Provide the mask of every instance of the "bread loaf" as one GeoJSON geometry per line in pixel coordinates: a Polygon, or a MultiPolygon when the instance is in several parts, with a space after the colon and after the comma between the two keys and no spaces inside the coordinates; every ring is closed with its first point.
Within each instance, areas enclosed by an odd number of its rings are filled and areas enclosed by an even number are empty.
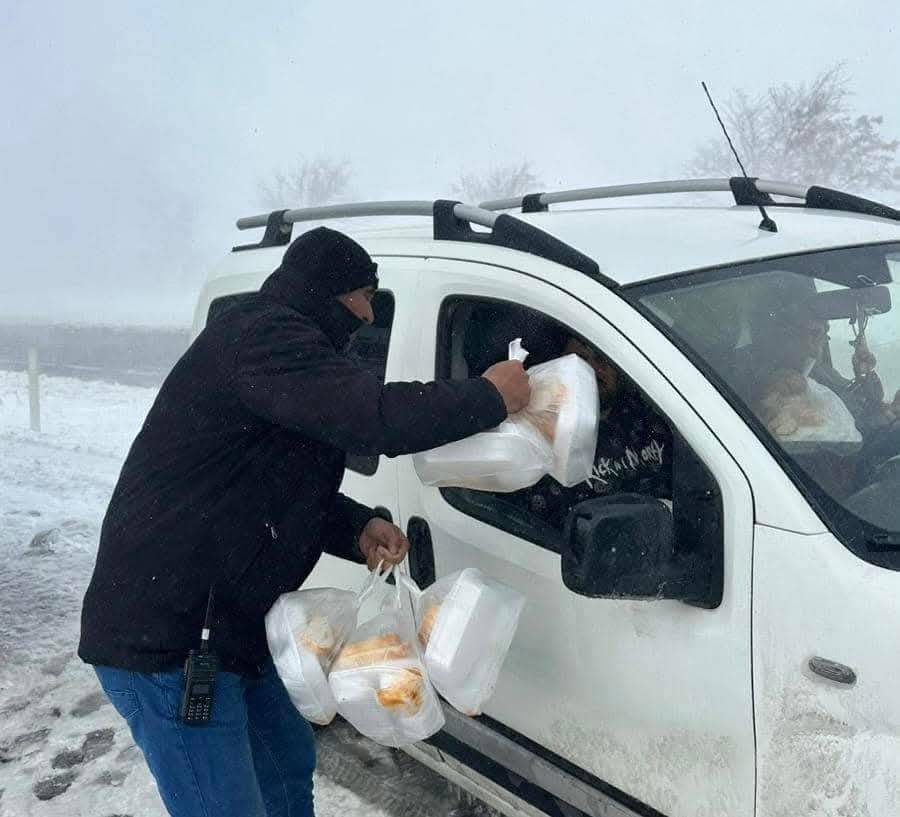
{"type": "Polygon", "coordinates": [[[392,632],[387,634],[371,637],[362,641],[345,645],[336,660],[332,670],[339,670],[372,665],[409,658],[413,653],[411,645],[392,632]]]}
{"type": "Polygon", "coordinates": [[[757,410],[760,417],[770,432],[777,437],[790,437],[805,428],[816,428],[824,425],[825,419],[810,390],[807,378],[802,373],[786,370],[776,370],[770,379],[757,410]]]}
{"type": "Polygon", "coordinates": [[[425,687],[423,674],[419,669],[410,667],[402,670],[398,673],[399,677],[395,682],[379,690],[376,695],[379,704],[386,708],[397,710],[406,716],[412,716],[418,713],[424,702],[425,687]]]}
{"type": "Polygon", "coordinates": [[[526,417],[541,434],[551,443],[555,441],[557,424],[561,410],[568,398],[568,390],[565,383],[558,381],[543,384],[538,388],[533,389],[531,399],[528,405],[522,412],[522,416],[526,417]]]}
{"type": "Polygon", "coordinates": [[[427,646],[429,640],[434,626],[440,611],[441,603],[434,603],[429,606],[424,615],[418,630],[418,635],[419,641],[423,648],[427,646]]]}
{"type": "Polygon", "coordinates": [[[336,639],[334,631],[330,623],[324,618],[320,616],[314,616],[303,629],[295,633],[295,639],[299,648],[304,649],[320,657],[329,655],[334,649],[336,645],[336,639]]]}

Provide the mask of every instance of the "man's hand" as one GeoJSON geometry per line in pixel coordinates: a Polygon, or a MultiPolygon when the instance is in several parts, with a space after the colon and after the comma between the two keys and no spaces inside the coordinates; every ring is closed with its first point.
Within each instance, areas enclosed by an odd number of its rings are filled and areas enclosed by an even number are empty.
{"type": "Polygon", "coordinates": [[[528,377],[524,370],[522,362],[515,360],[508,360],[493,364],[482,376],[493,384],[499,391],[504,401],[508,414],[513,414],[525,408],[530,400],[531,390],[528,377]]]}
{"type": "Polygon", "coordinates": [[[359,538],[360,549],[366,558],[369,569],[375,569],[382,560],[387,565],[396,565],[404,559],[410,547],[410,543],[401,529],[395,525],[383,519],[375,517],[368,522],[359,538]]]}
{"type": "Polygon", "coordinates": [[[866,340],[865,335],[860,335],[852,344],[855,350],[851,360],[854,374],[857,379],[874,373],[877,363],[877,357],[870,351],[866,340]]]}

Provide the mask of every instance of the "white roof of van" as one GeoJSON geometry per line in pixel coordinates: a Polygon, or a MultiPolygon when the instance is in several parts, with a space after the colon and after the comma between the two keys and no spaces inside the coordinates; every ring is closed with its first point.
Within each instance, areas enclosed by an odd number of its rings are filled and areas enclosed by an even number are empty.
{"type": "Polygon", "coordinates": [[[778,225],[778,233],[759,230],[760,212],[754,207],[706,208],[627,208],[602,211],[562,211],[522,216],[593,258],[605,275],[623,285],[690,270],[826,248],[900,240],[900,222],[832,211],[769,207],[766,211],[778,225]]]}
{"type": "MultiPolygon", "coordinates": [[[[778,225],[777,234],[758,229],[761,216],[756,207],[736,206],[728,207],[636,207],[554,210],[544,213],[512,214],[550,233],[596,260],[602,273],[623,286],[680,272],[830,248],[900,241],[900,222],[859,214],[794,207],[768,207],[768,212],[778,225]]],[[[334,227],[347,232],[376,255],[387,253],[389,244],[391,254],[429,254],[424,245],[432,240],[432,226],[428,218],[389,223],[386,219],[368,220],[365,225],[349,220],[334,222],[334,227]]],[[[232,254],[233,264],[222,265],[212,277],[243,272],[264,254],[266,267],[276,267],[284,248],[278,248],[232,254]]],[[[306,225],[296,225],[294,235],[299,235],[306,225]]],[[[510,251],[491,248],[490,253],[510,251]]]]}

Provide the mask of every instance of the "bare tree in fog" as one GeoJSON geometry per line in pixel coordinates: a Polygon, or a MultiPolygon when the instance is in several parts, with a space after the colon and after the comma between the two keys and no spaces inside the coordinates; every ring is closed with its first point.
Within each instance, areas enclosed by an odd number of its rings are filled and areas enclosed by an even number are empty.
{"type": "Polygon", "coordinates": [[[258,186],[258,198],[260,205],[268,209],[308,206],[318,206],[345,200],[350,196],[350,183],[353,174],[350,161],[321,156],[311,160],[300,160],[293,169],[283,172],[278,170],[274,173],[271,181],[259,181],[258,186]]]}
{"type": "MultiPolygon", "coordinates": [[[[798,183],[815,183],[843,189],[881,191],[900,189],[900,168],[895,160],[900,141],[882,136],[883,116],[852,114],[850,82],[842,64],[822,72],[810,83],[776,85],[754,97],[739,89],[719,108],[749,174],[798,183]]],[[[699,177],[736,175],[738,169],[725,140],[718,134],[698,149],[685,167],[691,175],[699,177]]],[[[712,129],[716,125],[710,113],[712,129]]]]}
{"type": "Polygon", "coordinates": [[[463,173],[451,189],[454,196],[466,202],[475,204],[492,199],[517,197],[535,191],[542,183],[536,175],[529,161],[524,160],[520,163],[495,167],[481,173],[463,173]]]}

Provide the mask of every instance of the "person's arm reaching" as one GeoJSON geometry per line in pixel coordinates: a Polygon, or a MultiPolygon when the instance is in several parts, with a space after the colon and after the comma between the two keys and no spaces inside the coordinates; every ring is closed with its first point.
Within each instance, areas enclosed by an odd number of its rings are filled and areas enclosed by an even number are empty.
{"type": "Polygon", "coordinates": [[[509,406],[516,411],[527,403],[527,378],[512,371],[515,361],[501,364],[501,376],[469,378],[465,380],[382,384],[377,377],[336,352],[322,332],[301,315],[286,311],[257,322],[244,338],[236,360],[235,378],[238,396],[251,411],[269,421],[292,429],[353,454],[392,456],[426,450],[496,426],[506,418],[509,406]]]}

